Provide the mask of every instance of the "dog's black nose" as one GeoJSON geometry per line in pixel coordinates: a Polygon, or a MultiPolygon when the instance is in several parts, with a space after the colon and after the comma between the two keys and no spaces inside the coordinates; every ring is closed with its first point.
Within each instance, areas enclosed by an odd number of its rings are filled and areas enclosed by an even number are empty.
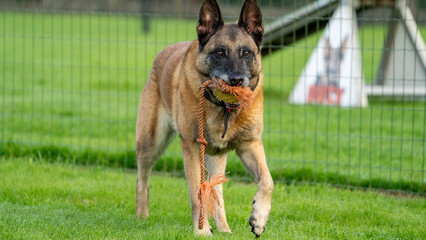
{"type": "Polygon", "coordinates": [[[231,81],[229,81],[231,86],[240,86],[243,82],[244,78],[243,74],[233,74],[229,75],[229,80],[231,81]]]}

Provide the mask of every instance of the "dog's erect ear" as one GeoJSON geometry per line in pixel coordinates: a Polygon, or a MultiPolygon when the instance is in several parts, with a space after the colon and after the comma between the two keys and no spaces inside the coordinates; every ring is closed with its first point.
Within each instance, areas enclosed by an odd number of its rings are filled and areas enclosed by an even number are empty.
{"type": "Polygon", "coordinates": [[[262,43],[262,39],[264,31],[263,23],[262,18],[262,14],[257,0],[246,0],[242,8],[240,16],[238,23],[239,27],[243,28],[246,31],[251,35],[258,47],[260,47],[262,43]]]}
{"type": "Polygon", "coordinates": [[[224,24],[218,4],[215,0],[204,0],[199,14],[199,18],[196,29],[197,29],[197,33],[200,46],[202,49],[206,43],[207,43],[211,36],[215,34],[224,24]]]}
{"type": "Polygon", "coordinates": [[[349,35],[347,35],[343,41],[341,47],[341,53],[344,54],[347,48],[349,37],[349,35]]]}
{"type": "Polygon", "coordinates": [[[325,57],[329,57],[330,53],[330,44],[328,36],[326,39],[325,37],[324,48],[324,55],[325,57]]]}

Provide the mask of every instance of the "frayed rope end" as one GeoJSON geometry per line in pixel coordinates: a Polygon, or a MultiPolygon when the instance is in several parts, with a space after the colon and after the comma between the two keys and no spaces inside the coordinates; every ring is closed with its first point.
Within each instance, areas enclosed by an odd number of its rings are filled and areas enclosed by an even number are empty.
{"type": "Polygon", "coordinates": [[[202,207],[203,204],[207,205],[207,206],[209,210],[209,217],[213,215],[215,211],[214,202],[216,202],[220,208],[221,207],[222,207],[220,203],[219,198],[214,188],[214,186],[229,181],[223,173],[213,175],[210,179],[206,181],[202,184],[200,184],[197,190],[197,203],[202,207]]]}

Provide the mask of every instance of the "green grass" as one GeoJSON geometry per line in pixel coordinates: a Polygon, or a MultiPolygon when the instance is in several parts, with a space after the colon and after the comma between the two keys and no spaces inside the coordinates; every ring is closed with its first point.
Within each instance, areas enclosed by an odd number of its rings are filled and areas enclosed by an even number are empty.
{"type": "MultiPolygon", "coordinates": [[[[184,179],[171,177],[167,175],[153,175],[151,180],[150,203],[150,216],[148,220],[137,221],[135,215],[135,193],[136,173],[103,167],[80,167],[73,165],[56,163],[50,164],[42,159],[36,161],[26,158],[7,159],[0,158],[0,239],[187,239],[194,238],[186,183],[184,179]]],[[[424,224],[426,213],[426,203],[424,198],[405,196],[395,196],[373,191],[367,191],[340,189],[324,185],[305,186],[276,184],[272,202],[271,215],[265,232],[261,239],[424,239],[426,232],[424,224]]],[[[232,180],[224,185],[226,200],[227,218],[233,234],[229,235],[215,232],[213,239],[254,239],[248,224],[248,218],[251,212],[251,202],[257,187],[253,184],[243,184],[232,180]]]]}
{"type": "MultiPolygon", "coordinates": [[[[179,41],[195,39],[195,20],[170,18],[152,18],[152,32],[141,33],[140,18],[133,15],[95,14],[59,14],[9,11],[0,13],[0,156],[28,156],[56,161],[60,160],[72,163],[134,168],[134,130],[139,95],[147,78],[154,57],[165,46],[179,41]]],[[[426,105],[421,101],[373,101],[368,108],[345,108],[314,106],[301,106],[288,104],[287,99],[320,36],[318,33],[263,59],[265,79],[264,143],[270,169],[275,180],[318,182],[400,190],[424,193],[425,187],[424,178],[426,105]]],[[[370,25],[361,27],[359,31],[366,82],[373,82],[378,67],[386,29],[384,25],[370,25]]],[[[170,171],[182,176],[182,161],[179,140],[175,139],[166,153],[156,166],[156,170],[170,171]]],[[[235,176],[248,177],[244,168],[232,152],[227,169],[235,176]]],[[[424,34],[426,27],[419,30],[424,34]]]]}

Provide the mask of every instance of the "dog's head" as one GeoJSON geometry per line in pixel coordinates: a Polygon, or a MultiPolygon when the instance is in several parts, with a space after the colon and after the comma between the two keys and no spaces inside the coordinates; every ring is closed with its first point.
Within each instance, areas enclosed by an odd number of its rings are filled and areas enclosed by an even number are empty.
{"type": "Polygon", "coordinates": [[[215,77],[224,80],[228,85],[245,87],[255,85],[258,77],[261,71],[261,59],[260,50],[264,30],[260,8],[257,0],[246,0],[241,11],[238,23],[234,23],[224,24],[218,4],[215,0],[204,0],[200,10],[199,19],[196,27],[198,36],[199,48],[196,60],[196,67],[198,72],[206,78],[210,78],[215,77]]]}

